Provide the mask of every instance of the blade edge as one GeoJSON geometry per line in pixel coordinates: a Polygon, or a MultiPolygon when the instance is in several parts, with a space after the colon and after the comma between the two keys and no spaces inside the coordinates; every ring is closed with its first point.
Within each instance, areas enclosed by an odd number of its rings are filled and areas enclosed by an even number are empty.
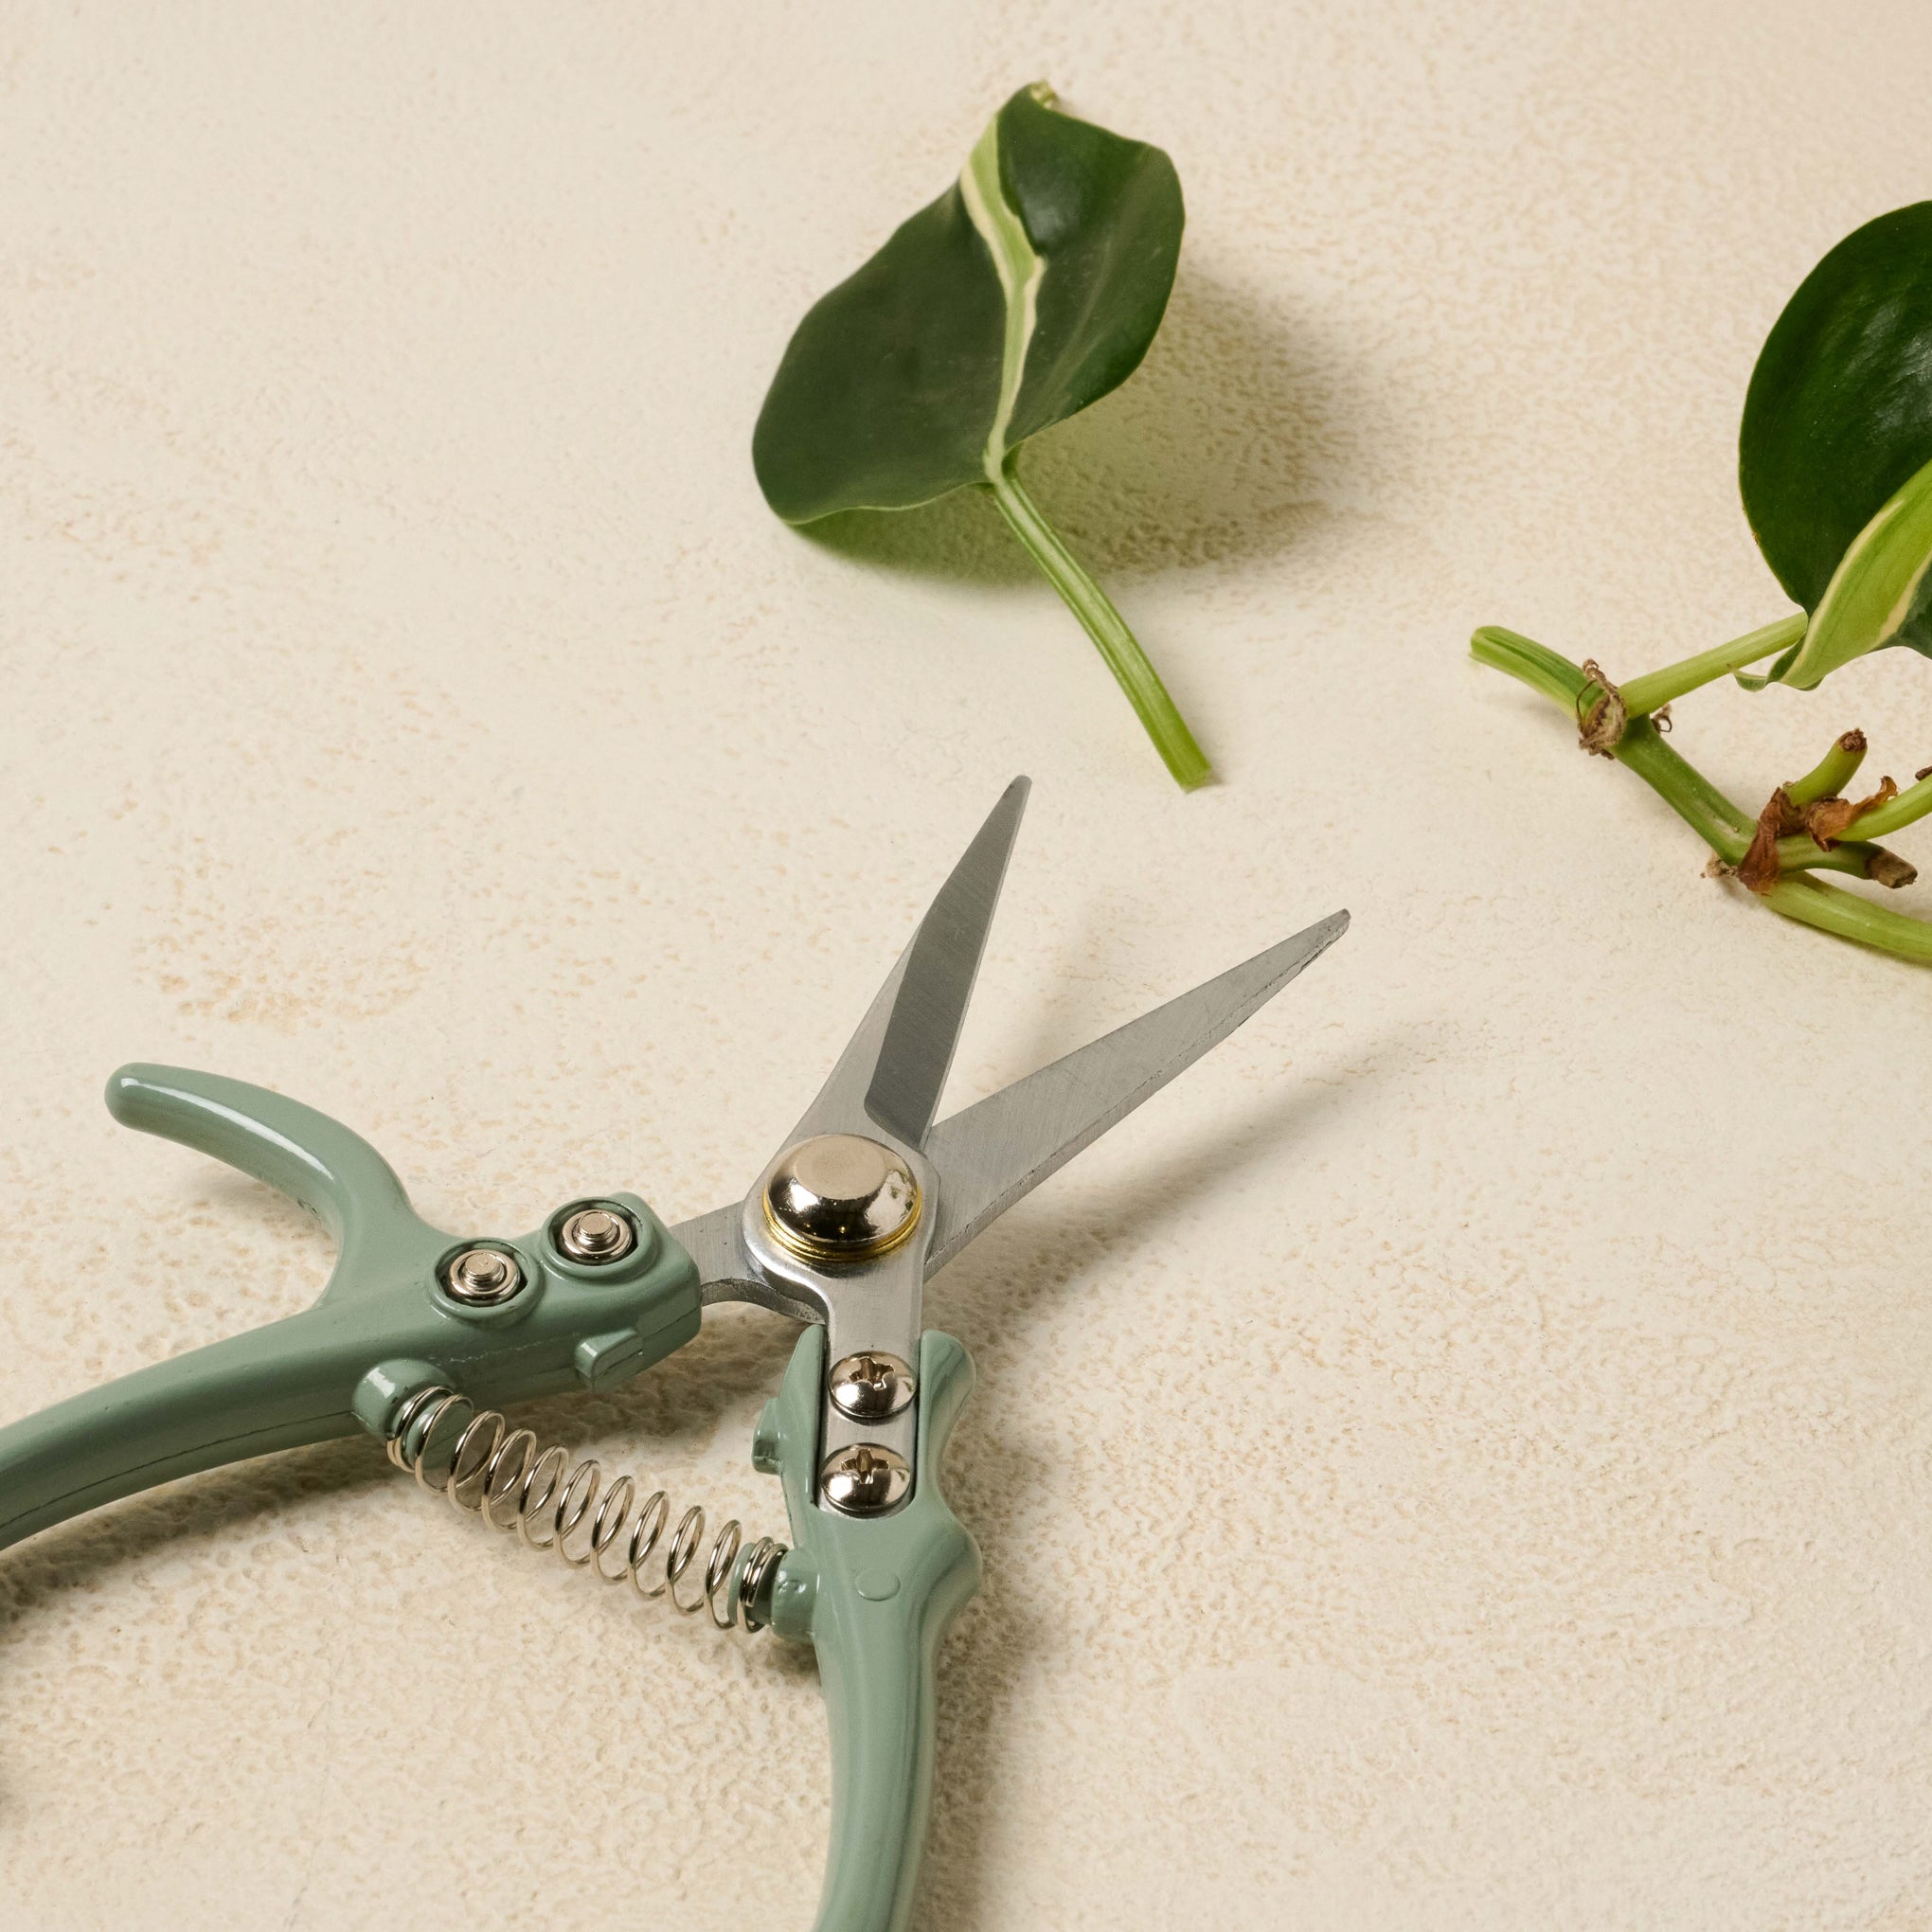
{"type": "Polygon", "coordinates": [[[946,1264],[986,1226],[1231,1033],[1341,937],[1350,922],[1346,910],[1326,919],[939,1123],[927,1136],[926,1152],[940,1174],[938,1220],[925,1265],[928,1278],[946,1264]]]}

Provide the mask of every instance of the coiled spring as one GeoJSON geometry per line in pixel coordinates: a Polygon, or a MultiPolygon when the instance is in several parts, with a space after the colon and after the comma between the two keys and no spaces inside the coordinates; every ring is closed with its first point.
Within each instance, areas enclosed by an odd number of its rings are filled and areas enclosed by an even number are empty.
{"type": "Polygon", "coordinates": [[[646,1599],[666,1598],[683,1615],[707,1609],[719,1630],[763,1628],[769,1590],[787,1547],[766,1536],[745,1546],[739,1521],[727,1520],[712,1539],[700,1587],[688,1596],[679,1589],[695,1565],[706,1535],[706,1512],[697,1505],[685,1510],[659,1562],[652,1563],[671,1519],[668,1494],[659,1489],[638,1502],[638,1484],[626,1474],[604,1488],[600,1464],[591,1458],[574,1463],[563,1445],[541,1447],[530,1429],[509,1430],[501,1413],[481,1409],[456,1389],[436,1385],[411,1395],[395,1416],[386,1447],[392,1463],[414,1474],[420,1485],[539,1551],[554,1549],[571,1568],[589,1568],[608,1583],[629,1583],[646,1599]]]}

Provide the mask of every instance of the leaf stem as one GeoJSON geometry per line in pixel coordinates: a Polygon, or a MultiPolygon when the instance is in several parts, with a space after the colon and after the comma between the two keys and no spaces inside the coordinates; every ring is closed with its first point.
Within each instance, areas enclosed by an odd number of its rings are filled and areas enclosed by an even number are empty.
{"type": "Polygon", "coordinates": [[[1212,777],[1210,765],[1129,627],[1100,585],[1071,553],[1019,482],[1013,458],[1010,456],[986,484],[1003,516],[1031,558],[1084,628],[1128,698],[1174,779],[1185,789],[1195,789],[1212,777]]]}
{"type": "Polygon", "coordinates": [[[1809,618],[1800,611],[1717,647],[1623,684],[1620,689],[1629,717],[1646,716],[1690,691],[1784,650],[1802,637],[1809,618]]]}

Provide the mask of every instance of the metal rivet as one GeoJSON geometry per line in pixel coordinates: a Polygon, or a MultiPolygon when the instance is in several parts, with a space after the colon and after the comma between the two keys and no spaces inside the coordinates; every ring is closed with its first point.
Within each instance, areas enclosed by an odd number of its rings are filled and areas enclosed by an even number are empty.
{"type": "Polygon", "coordinates": [[[886,1420],[903,1410],[913,1399],[917,1381],[908,1364],[895,1355],[881,1351],[865,1351],[843,1357],[832,1369],[829,1380],[830,1398],[839,1410],[855,1420],[871,1423],[886,1420]]]}
{"type": "Polygon", "coordinates": [[[524,1287],[524,1273],[513,1256],[498,1249],[479,1246],[461,1251],[449,1261],[444,1272],[444,1286],[452,1298],[470,1306],[496,1306],[513,1297],[524,1287]]]}
{"type": "Polygon", "coordinates": [[[589,1206],[569,1213],[558,1226],[555,1239],[560,1251],[569,1260],[583,1265],[604,1265],[622,1260],[634,1251],[638,1242],[635,1224],[628,1214],[600,1206],[589,1206]]]}
{"type": "Polygon", "coordinates": [[[833,1452],[821,1466],[821,1486],[826,1502],[838,1512],[850,1515],[870,1515],[890,1509],[903,1499],[910,1487],[911,1470],[906,1458],[884,1445],[858,1442],[833,1452]]]}
{"type": "Polygon", "coordinates": [[[767,1222],[778,1241],[795,1253],[808,1259],[854,1261],[881,1254],[905,1239],[916,1225],[921,1207],[920,1188],[908,1165],[889,1148],[866,1136],[840,1134],[816,1136],[786,1152],[766,1186],[764,1203],[767,1222]]]}

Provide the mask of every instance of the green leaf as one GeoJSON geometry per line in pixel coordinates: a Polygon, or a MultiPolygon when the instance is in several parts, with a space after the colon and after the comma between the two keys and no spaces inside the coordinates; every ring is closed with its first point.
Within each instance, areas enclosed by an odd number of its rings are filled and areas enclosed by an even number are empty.
{"type": "Polygon", "coordinates": [[[1901,642],[1932,655],[1932,461],[1883,506],[1845,552],[1796,652],[1779,660],[1771,676],[1798,689],[1815,689],[1830,671],[1878,648],[1901,642]]]}
{"type": "Polygon", "coordinates": [[[1167,154],[1060,112],[1045,84],[1014,94],[987,127],[953,187],[901,226],[873,259],[808,311],[783,355],[753,432],[753,462],[767,503],[786,522],[804,525],[849,510],[907,510],[970,484],[987,489],[1013,531],[1093,638],[1178,781],[1191,787],[1208,777],[1208,765],[1124,620],[1020,485],[1014,458],[1021,444],[1114,390],[1139,367],[1161,323],[1173,280],[1185,218],[1179,182],[1167,154]]]}
{"type": "Polygon", "coordinates": [[[1932,655],[1932,619],[1920,594],[1932,544],[1926,526],[1924,472],[1932,460],[1932,202],[1890,212],[1854,232],[1824,257],[1793,296],[1766,339],[1748,389],[1740,439],[1740,480],[1746,513],[1764,556],[1786,591],[1814,617],[1806,640],[1774,666],[1767,679],[1811,688],[1839,665],[1887,644],[1906,644],[1932,655]]]}
{"type": "Polygon", "coordinates": [[[903,224],[866,265],[815,304],[792,336],[753,433],[754,466],[768,503],[795,525],[852,509],[910,509],[970,483],[993,482],[1011,449],[1109,393],[1136,369],[1158,330],[1173,279],[1185,217],[1178,178],[1166,153],[1061,113],[1042,88],[1015,93],[988,127],[953,187],[903,224]]]}

